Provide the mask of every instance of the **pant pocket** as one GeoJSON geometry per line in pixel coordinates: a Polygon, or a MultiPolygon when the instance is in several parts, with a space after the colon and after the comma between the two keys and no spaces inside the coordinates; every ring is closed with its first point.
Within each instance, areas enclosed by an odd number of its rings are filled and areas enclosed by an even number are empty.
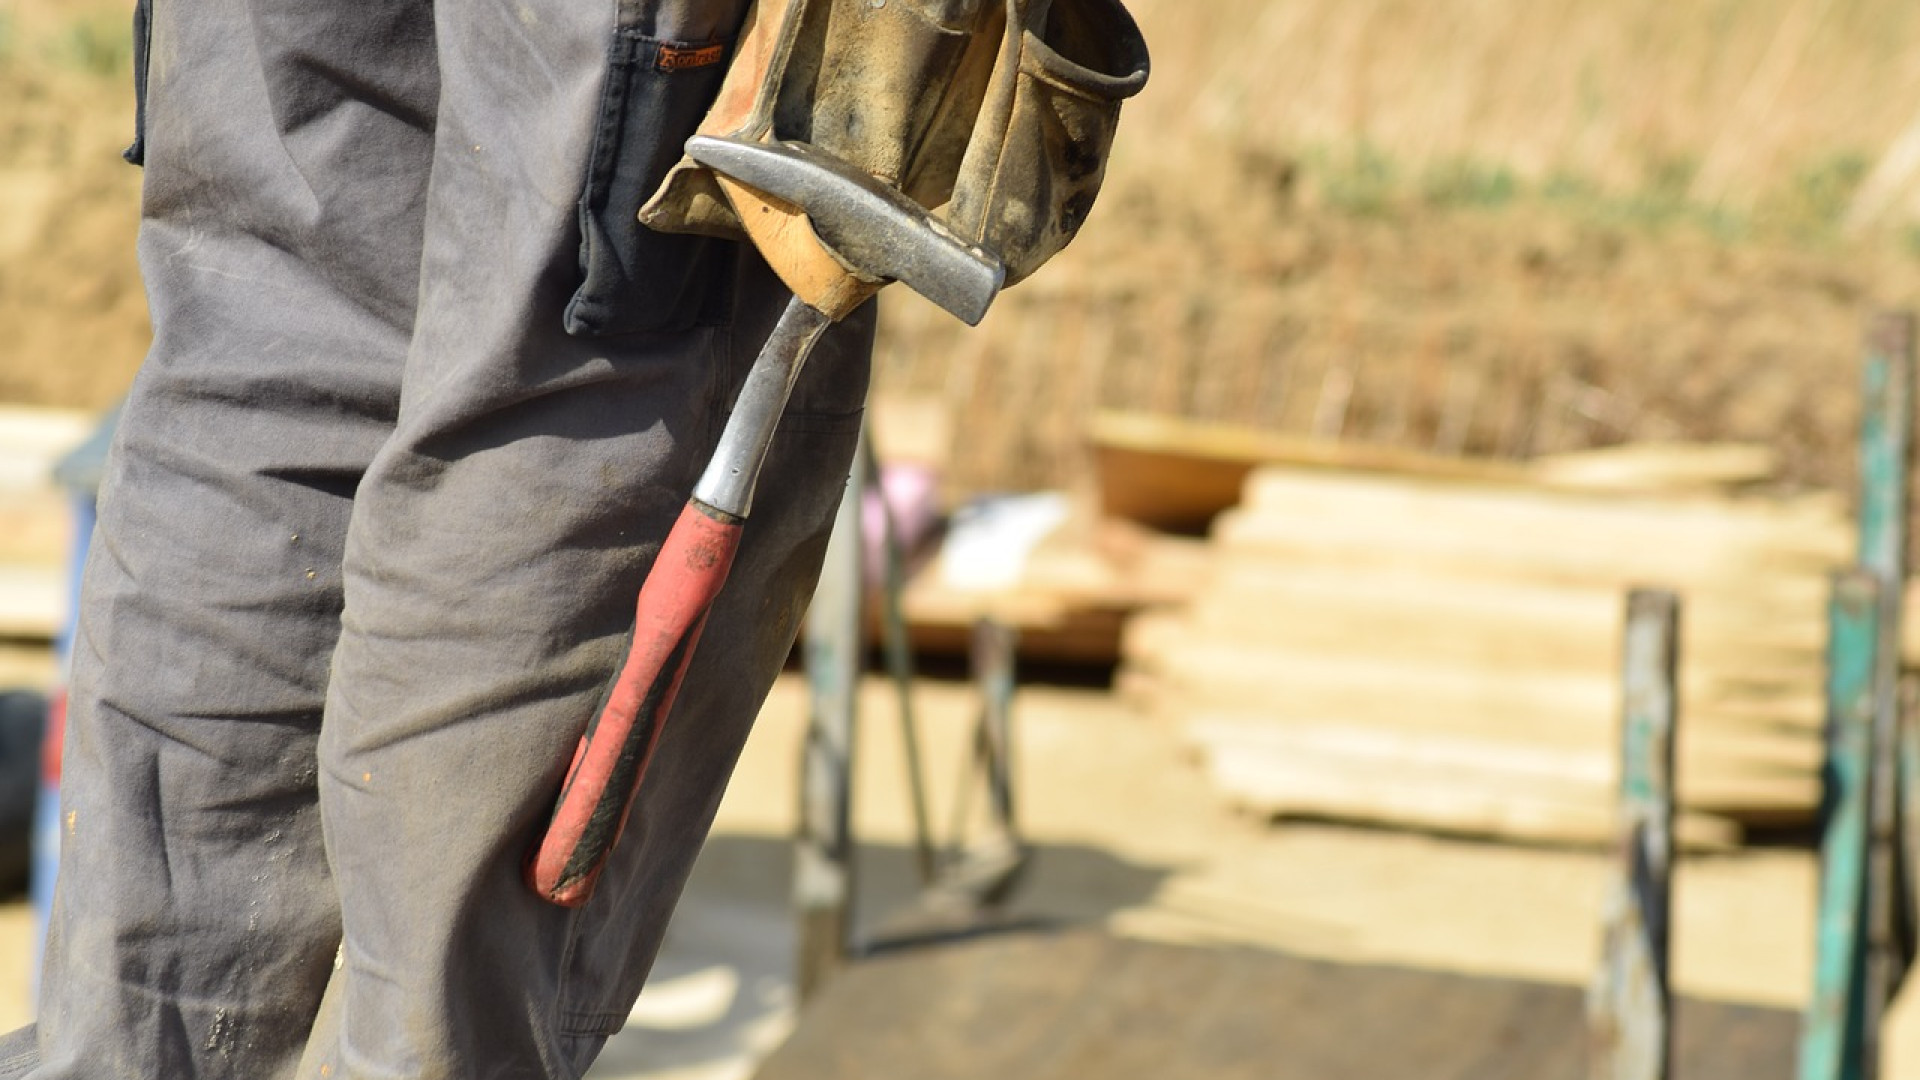
{"type": "Polygon", "coordinates": [[[133,165],[144,165],[148,73],[151,50],[151,0],[137,0],[134,10],[132,28],[133,54],[133,73],[135,97],[135,129],[133,141],[123,152],[123,158],[133,165]]]}
{"type": "Polygon", "coordinates": [[[586,337],[673,331],[724,321],[736,245],[711,238],[660,233],[642,226],[637,217],[641,204],[665,176],[713,100],[726,69],[729,48],[723,43],[677,43],[622,29],[616,36],[585,188],[579,206],[581,283],[564,312],[565,328],[572,335],[586,337]]]}
{"type": "Polygon", "coordinates": [[[1120,0],[1009,0],[1009,26],[992,88],[978,117],[957,180],[947,219],[957,232],[999,254],[1006,265],[1008,286],[1023,279],[1069,243],[1089,213],[1102,181],[1122,102],[1144,88],[1148,73],[1147,45],[1120,0]]]}

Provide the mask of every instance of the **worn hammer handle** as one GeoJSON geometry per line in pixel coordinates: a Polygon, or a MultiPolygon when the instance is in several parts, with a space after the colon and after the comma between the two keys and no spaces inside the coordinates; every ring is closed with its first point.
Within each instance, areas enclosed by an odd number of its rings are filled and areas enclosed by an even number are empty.
{"type": "Polygon", "coordinates": [[[560,906],[577,907],[588,901],[608,855],[625,826],[637,792],[713,602],[727,578],[745,521],[693,498],[688,503],[663,544],[653,573],[649,574],[638,595],[632,640],[627,657],[577,748],[550,825],[525,868],[529,885],[542,897],[560,906]]]}

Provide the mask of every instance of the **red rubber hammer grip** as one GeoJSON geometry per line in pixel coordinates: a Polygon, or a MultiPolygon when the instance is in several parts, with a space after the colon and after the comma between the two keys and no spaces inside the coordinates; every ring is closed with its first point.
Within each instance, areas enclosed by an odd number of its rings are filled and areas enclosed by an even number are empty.
{"type": "Polygon", "coordinates": [[[743,520],[690,500],[666,539],[637,599],[633,639],[626,659],[577,748],[550,825],[526,866],[527,883],[542,897],[560,906],[577,907],[589,900],[609,852],[620,836],[711,606],[728,575],[742,532],[743,520]]]}

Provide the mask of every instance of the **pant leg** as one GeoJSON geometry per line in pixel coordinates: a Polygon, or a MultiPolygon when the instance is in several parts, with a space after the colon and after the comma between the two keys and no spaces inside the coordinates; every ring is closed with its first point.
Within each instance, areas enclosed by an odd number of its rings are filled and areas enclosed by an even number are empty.
{"type": "Polygon", "coordinates": [[[35,1080],[179,1077],[275,1080],[292,1075],[341,932],[317,812],[315,750],[341,600],[340,562],[354,487],[393,424],[412,315],[435,96],[431,9],[418,1],[365,5],[346,19],[295,0],[159,0],[151,43],[141,255],[157,336],[120,420],[84,590],[66,747],[62,862],[40,1003],[35,1080]]]}
{"type": "MultiPolygon", "coordinates": [[[[580,281],[577,199],[617,123],[605,109],[612,79],[653,77],[608,58],[633,56],[631,36],[699,44],[730,30],[744,4],[608,4],[443,4],[439,12],[442,90],[418,312],[397,429],[359,489],[346,554],[346,603],[321,745],[323,821],[344,916],[344,951],[301,1074],[424,1080],[577,1077],[631,1008],[744,737],[794,636],[850,459],[866,386],[870,312],[823,341],[797,391],[731,581],[713,616],[626,836],[591,905],[577,913],[544,905],[521,881],[522,862],[546,820],[572,750],[621,654],[637,589],[714,443],[726,406],[785,298],[757,259],[690,257],[654,287],[673,297],[660,327],[586,338],[565,334],[562,315],[580,281]]],[[[627,125],[626,136],[674,146],[689,132],[627,125]]],[[[615,310],[643,310],[660,297],[646,293],[615,310]]],[[[634,85],[635,100],[678,90],[634,85]]]]}

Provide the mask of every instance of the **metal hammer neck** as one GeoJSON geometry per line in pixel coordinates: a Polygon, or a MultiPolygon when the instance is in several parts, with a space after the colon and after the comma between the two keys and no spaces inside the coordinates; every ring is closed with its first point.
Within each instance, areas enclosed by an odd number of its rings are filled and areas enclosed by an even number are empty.
{"type": "Polygon", "coordinates": [[[714,455],[693,491],[694,498],[710,507],[743,519],[750,513],[759,472],[798,375],[809,352],[832,321],[824,314],[796,298],[790,300],[751,370],[725,426],[714,455]]]}

